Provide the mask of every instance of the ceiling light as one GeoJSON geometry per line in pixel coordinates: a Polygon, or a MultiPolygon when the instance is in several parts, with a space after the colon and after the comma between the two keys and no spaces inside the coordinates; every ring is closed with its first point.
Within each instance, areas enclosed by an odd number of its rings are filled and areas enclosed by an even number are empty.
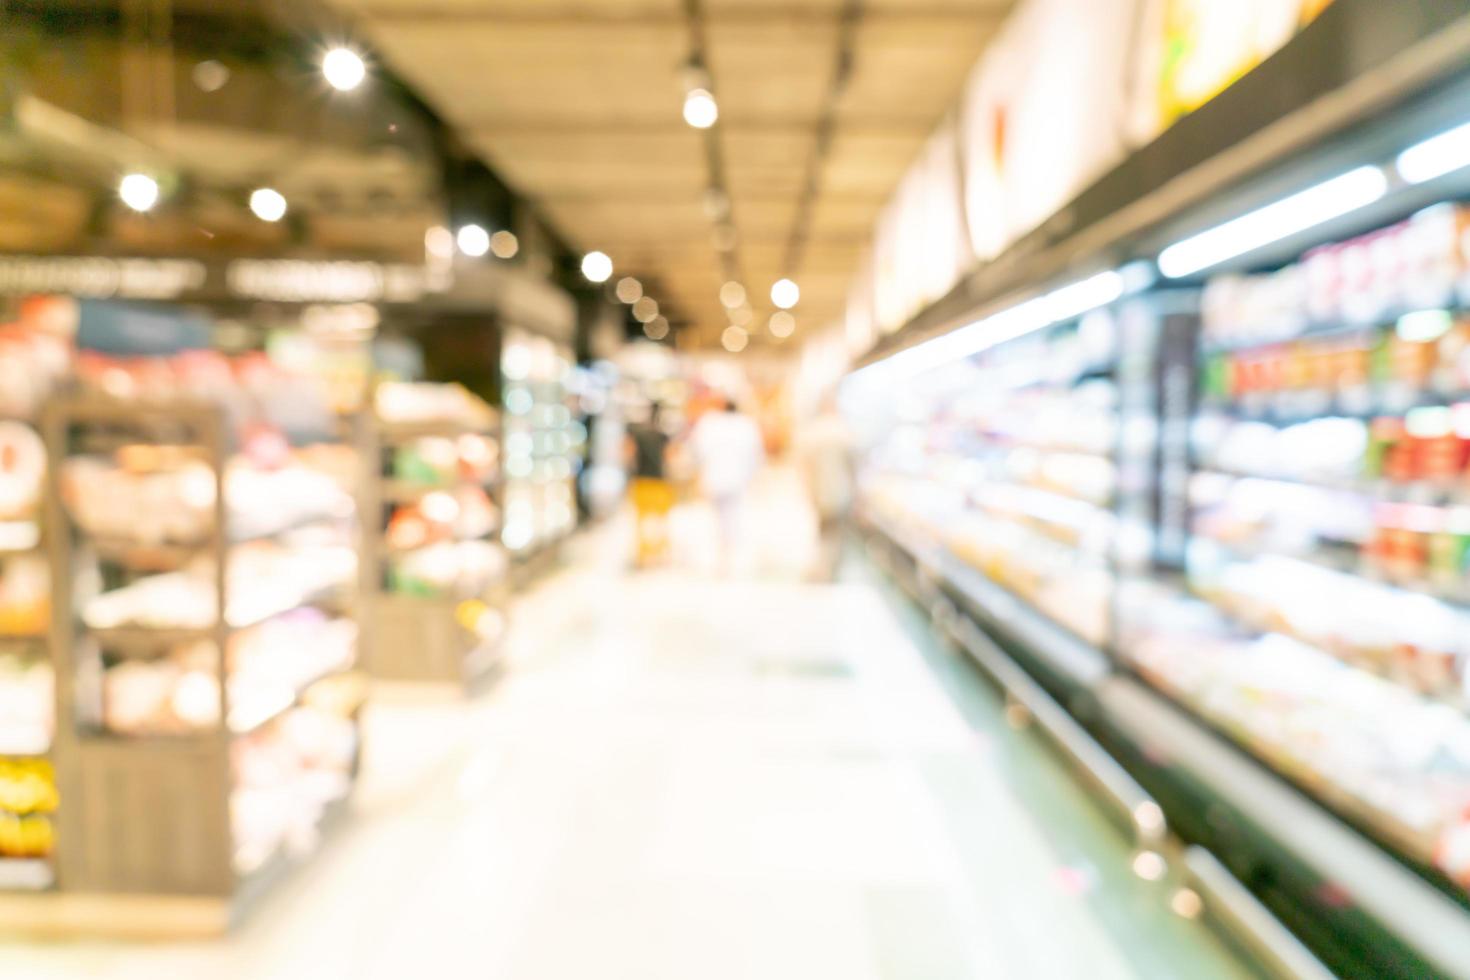
{"type": "Polygon", "coordinates": [[[722,304],[729,309],[736,309],[746,302],[746,290],[739,282],[729,281],[722,286],[719,294],[722,304]]]}
{"type": "Polygon", "coordinates": [[[656,341],[662,340],[668,336],[670,327],[667,319],[661,315],[655,317],[643,325],[643,332],[650,339],[656,341]]]}
{"type": "Polygon", "coordinates": [[[789,278],[783,278],[772,285],[770,293],[772,302],[781,309],[790,309],[799,303],[800,297],[800,290],[797,284],[789,278]]]}
{"type": "Polygon", "coordinates": [[[221,89],[229,81],[231,74],[229,68],[219,61],[210,59],[196,63],[191,72],[191,76],[196,86],[203,92],[212,93],[221,89]]]}
{"type": "Polygon", "coordinates": [[[794,316],[787,311],[777,311],[771,315],[768,324],[768,328],[771,334],[779,339],[789,338],[795,332],[796,322],[794,316]]]}
{"type": "Polygon", "coordinates": [[[425,250],[428,255],[441,259],[448,259],[452,257],[455,246],[455,238],[448,228],[441,226],[433,226],[425,232],[425,250]]]}
{"type": "Polygon", "coordinates": [[[326,52],[321,65],[323,74],[328,83],[336,90],[346,92],[357,88],[366,77],[366,67],[360,55],[346,47],[335,47],[326,52]]]}
{"type": "Polygon", "coordinates": [[[1401,177],[1411,184],[1422,183],[1470,166],[1470,124],[1465,124],[1416,145],[1406,150],[1397,158],[1396,167],[1401,177]]]}
{"type": "Polygon", "coordinates": [[[483,257],[490,250],[490,237],[486,229],[477,224],[467,224],[459,228],[456,237],[456,241],[459,249],[464,255],[475,258],[483,257]]]}
{"type": "Polygon", "coordinates": [[[600,251],[594,251],[586,254],[581,262],[581,269],[584,276],[590,281],[596,283],[606,282],[613,272],[613,263],[609,256],[600,251]]]}
{"type": "Polygon", "coordinates": [[[904,350],[873,366],[896,370],[907,378],[978,353],[1052,324],[1071,319],[1114,302],[1126,294],[1126,277],[1117,271],[1107,271],[1012,306],[943,335],[904,350]]]}
{"type": "Polygon", "coordinates": [[[501,230],[494,233],[490,239],[490,247],[493,254],[497,257],[503,259],[513,258],[519,251],[519,243],[517,237],[511,231],[501,230]]]}
{"type": "Polygon", "coordinates": [[[1387,178],[1381,167],[1364,166],[1188,238],[1163,250],[1158,261],[1160,271],[1168,278],[1180,278],[1192,275],[1363,207],[1381,198],[1389,188],[1387,178]]]}
{"type": "Polygon", "coordinates": [[[624,277],[617,283],[615,291],[618,300],[626,304],[636,303],[643,295],[643,287],[639,281],[631,277],[624,277]]]}
{"type": "Polygon", "coordinates": [[[649,296],[643,296],[632,304],[632,314],[641,323],[648,323],[659,315],[659,304],[649,296]]]}
{"type": "Polygon", "coordinates": [[[147,212],[155,206],[160,196],[160,189],[156,180],[146,175],[138,173],[132,173],[123,177],[119,184],[118,195],[125,205],[137,212],[147,212]]]}
{"type": "Polygon", "coordinates": [[[277,191],[268,187],[263,187],[255,190],[251,193],[249,200],[249,206],[252,212],[260,219],[267,222],[276,222],[285,216],[288,207],[286,199],[277,191]]]}
{"type": "Polygon", "coordinates": [[[712,93],[702,88],[696,88],[689,92],[684,102],[683,115],[686,122],[691,126],[698,129],[708,129],[717,121],[719,113],[718,106],[712,93]]]}
{"type": "Polygon", "coordinates": [[[739,326],[731,325],[726,327],[721,336],[722,344],[726,350],[732,353],[738,353],[744,350],[748,343],[748,333],[739,326]]]}

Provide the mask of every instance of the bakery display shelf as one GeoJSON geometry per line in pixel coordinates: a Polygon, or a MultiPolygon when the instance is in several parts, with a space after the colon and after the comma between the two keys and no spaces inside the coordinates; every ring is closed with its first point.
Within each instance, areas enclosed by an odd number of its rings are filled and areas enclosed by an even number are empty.
{"type": "Polygon", "coordinates": [[[263,694],[239,699],[232,707],[227,721],[231,733],[237,736],[249,735],[275,721],[291,710],[300,706],[313,688],[327,680],[357,673],[355,665],[342,665],[325,669],[296,684],[290,689],[269,697],[263,694]]]}
{"type": "MultiPolygon", "coordinates": [[[[356,589],[353,551],[341,543],[280,545],[284,532],[321,523],[322,514],[296,513],[290,521],[253,523],[270,534],[243,548],[227,534],[235,498],[260,484],[230,479],[235,434],[231,414],[207,399],[138,403],[92,395],[53,398],[43,424],[53,467],[46,516],[55,596],[51,641],[58,689],[54,762],[63,806],[58,810],[56,864],[64,898],[103,907],[166,897],[190,900],[225,923],[258,886],[234,864],[242,845],[263,850],[275,839],[295,839],[318,812],[314,786],[339,786],[350,795],[361,736],[356,710],[341,697],[352,690],[317,687],[350,669],[342,660],[297,684],[271,660],[291,654],[292,623],[337,623],[342,618],[303,611],[309,606],[331,606],[351,617],[356,589]],[[96,558],[98,550],[87,528],[105,528],[85,499],[63,493],[63,469],[89,452],[94,425],[119,444],[147,448],[167,439],[166,457],[206,467],[213,498],[187,521],[207,525],[209,538],[189,551],[203,560],[189,570],[154,575],[128,565],[107,571],[108,590],[96,593],[79,557],[96,558]],[[193,676],[195,696],[186,716],[176,704],[182,684],[193,676]],[[149,677],[145,692],[172,683],[158,705],[129,678],[149,677]],[[304,616],[249,632],[292,611],[304,616]]],[[[329,477],[341,470],[342,450],[301,450],[301,464],[329,477]]],[[[337,494],[329,518],[350,521],[352,500],[337,494]]],[[[346,661],[357,660],[355,626],[341,648],[346,661]]],[[[101,551],[117,542],[104,536],[101,551]]]]}
{"type": "MultiPolygon", "coordinates": [[[[211,554],[216,546],[210,541],[176,542],[156,542],[113,537],[89,537],[89,547],[98,558],[120,564],[150,568],[172,569],[202,555],[211,554]]],[[[339,514],[313,514],[274,527],[230,535],[224,544],[229,548],[279,539],[295,533],[340,522],[344,517],[339,514]]]]}
{"type": "Polygon", "coordinates": [[[350,609],[356,598],[354,586],[344,582],[332,582],[304,592],[251,608],[248,615],[238,615],[228,622],[209,626],[127,625],[100,627],[81,625],[79,629],[81,635],[89,636],[110,653],[124,657],[148,657],[167,647],[198,640],[209,640],[250,629],[276,618],[307,607],[325,607],[343,611],[350,609]]]}

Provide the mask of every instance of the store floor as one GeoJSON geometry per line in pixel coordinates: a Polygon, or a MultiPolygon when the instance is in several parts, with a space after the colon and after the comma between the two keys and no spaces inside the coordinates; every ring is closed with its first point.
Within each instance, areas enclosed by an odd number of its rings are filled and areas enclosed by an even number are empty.
{"type": "MultiPolygon", "coordinates": [[[[397,703],[372,709],[370,754],[354,817],[315,859],[261,903],[228,941],[181,944],[0,944],[0,977],[229,980],[504,978],[510,980],[948,980],[962,978],[1220,978],[1249,976],[1206,927],[1167,912],[1167,891],[1130,875],[1128,844],[1033,733],[1008,729],[996,697],[959,656],[934,646],[923,623],[855,560],[837,586],[799,582],[811,538],[788,475],[774,473],[751,510],[752,545],[741,558],[742,578],[721,578],[691,569],[633,575],[619,571],[617,525],[579,541],[575,560],[519,603],[511,665],[498,686],[468,706],[397,703]]],[[[694,507],[679,516],[686,539],[709,533],[708,517],[694,507]]]]}

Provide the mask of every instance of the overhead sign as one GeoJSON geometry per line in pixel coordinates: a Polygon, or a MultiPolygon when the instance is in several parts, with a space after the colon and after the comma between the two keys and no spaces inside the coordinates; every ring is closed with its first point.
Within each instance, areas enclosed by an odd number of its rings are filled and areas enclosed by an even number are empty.
{"type": "Polygon", "coordinates": [[[64,294],[82,298],[105,299],[111,298],[165,300],[175,299],[203,288],[207,279],[207,268],[203,262],[183,259],[19,256],[0,256],[0,294],[16,295],[35,294],[64,294]]]}

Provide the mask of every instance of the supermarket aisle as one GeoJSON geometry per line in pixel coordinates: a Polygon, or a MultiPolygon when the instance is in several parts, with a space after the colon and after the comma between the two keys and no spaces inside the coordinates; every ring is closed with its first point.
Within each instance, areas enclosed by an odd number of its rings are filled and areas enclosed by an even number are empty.
{"type": "MultiPolygon", "coordinates": [[[[0,945],[0,976],[119,978],[506,978],[510,980],[808,980],[1231,977],[1243,975],[1200,926],[1167,915],[1159,892],[1127,875],[1127,848],[1032,737],[1005,729],[993,696],[953,656],[928,646],[906,612],[863,576],[834,587],[765,580],[724,581],[682,571],[633,576],[616,573],[616,555],[602,549],[534,592],[518,607],[513,669],[497,690],[469,708],[378,708],[372,722],[376,743],[353,824],[226,942],[131,947],[114,944],[0,945]]],[[[773,520],[750,560],[778,572],[797,532],[773,520]]],[[[779,476],[766,483],[767,505],[790,489],[779,476]]],[[[771,504],[768,517],[797,513],[771,504]]]]}

